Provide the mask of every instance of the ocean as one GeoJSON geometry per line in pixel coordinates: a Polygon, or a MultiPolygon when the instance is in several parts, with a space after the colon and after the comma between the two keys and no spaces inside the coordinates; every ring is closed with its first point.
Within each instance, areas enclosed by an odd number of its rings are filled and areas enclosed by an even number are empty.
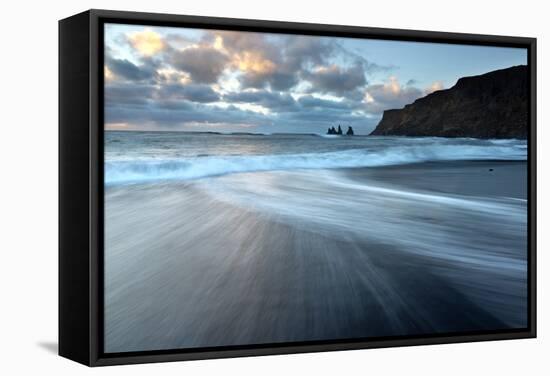
{"type": "Polygon", "coordinates": [[[366,167],[398,165],[428,161],[473,160],[525,160],[527,152],[526,140],[489,140],[467,139],[384,137],[309,135],[245,135],[169,132],[112,132],[106,132],[105,143],[105,184],[194,179],[243,172],[309,169],[327,169],[351,167],[366,167]]]}
{"type": "Polygon", "coordinates": [[[527,147],[526,140],[503,140],[305,135],[268,135],[111,131],[105,133],[105,350],[111,352],[387,337],[525,328],[527,321],[527,147]]]}

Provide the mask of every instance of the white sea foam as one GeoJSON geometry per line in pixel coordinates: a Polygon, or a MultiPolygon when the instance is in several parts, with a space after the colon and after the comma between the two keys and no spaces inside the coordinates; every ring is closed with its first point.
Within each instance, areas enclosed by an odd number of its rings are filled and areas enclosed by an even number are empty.
{"type": "Polygon", "coordinates": [[[244,172],[308,169],[323,169],[386,166],[431,161],[468,160],[526,160],[526,150],[516,144],[476,145],[447,145],[434,143],[427,145],[392,146],[385,148],[368,148],[319,153],[276,154],[260,155],[235,155],[199,156],[175,159],[115,160],[105,162],[105,184],[113,184],[170,180],[186,180],[244,172]]]}

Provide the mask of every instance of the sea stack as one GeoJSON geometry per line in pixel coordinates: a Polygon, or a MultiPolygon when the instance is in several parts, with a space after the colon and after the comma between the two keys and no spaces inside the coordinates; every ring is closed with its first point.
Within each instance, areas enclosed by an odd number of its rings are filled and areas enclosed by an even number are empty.
{"type": "MultiPolygon", "coordinates": [[[[337,131],[334,127],[329,127],[326,134],[329,135],[343,135],[343,131],[340,125],[339,124],[337,131]]],[[[354,132],[352,127],[350,126],[348,126],[348,131],[347,129],[346,135],[354,135],[354,132]]]]}

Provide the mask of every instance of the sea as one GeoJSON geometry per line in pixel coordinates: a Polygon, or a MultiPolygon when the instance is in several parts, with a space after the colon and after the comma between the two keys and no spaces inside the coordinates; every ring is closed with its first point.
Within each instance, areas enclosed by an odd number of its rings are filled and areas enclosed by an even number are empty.
{"type": "Polygon", "coordinates": [[[192,179],[246,172],[303,170],[400,165],[430,161],[471,160],[527,160],[527,145],[525,140],[508,139],[484,140],[467,138],[405,137],[384,137],[286,134],[272,135],[194,133],[176,132],[139,132],[109,131],[105,134],[105,185],[114,184],[192,179]]]}

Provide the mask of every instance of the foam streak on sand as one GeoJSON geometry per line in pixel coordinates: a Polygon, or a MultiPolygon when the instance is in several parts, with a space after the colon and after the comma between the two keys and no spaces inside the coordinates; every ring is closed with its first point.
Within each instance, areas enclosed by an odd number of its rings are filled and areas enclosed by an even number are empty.
{"type": "Polygon", "coordinates": [[[444,162],[420,165],[342,170],[303,170],[242,173],[190,181],[107,186],[105,202],[106,241],[105,256],[105,343],[107,351],[127,351],[387,336],[517,328],[526,326],[526,162],[486,162],[444,162]]]}

